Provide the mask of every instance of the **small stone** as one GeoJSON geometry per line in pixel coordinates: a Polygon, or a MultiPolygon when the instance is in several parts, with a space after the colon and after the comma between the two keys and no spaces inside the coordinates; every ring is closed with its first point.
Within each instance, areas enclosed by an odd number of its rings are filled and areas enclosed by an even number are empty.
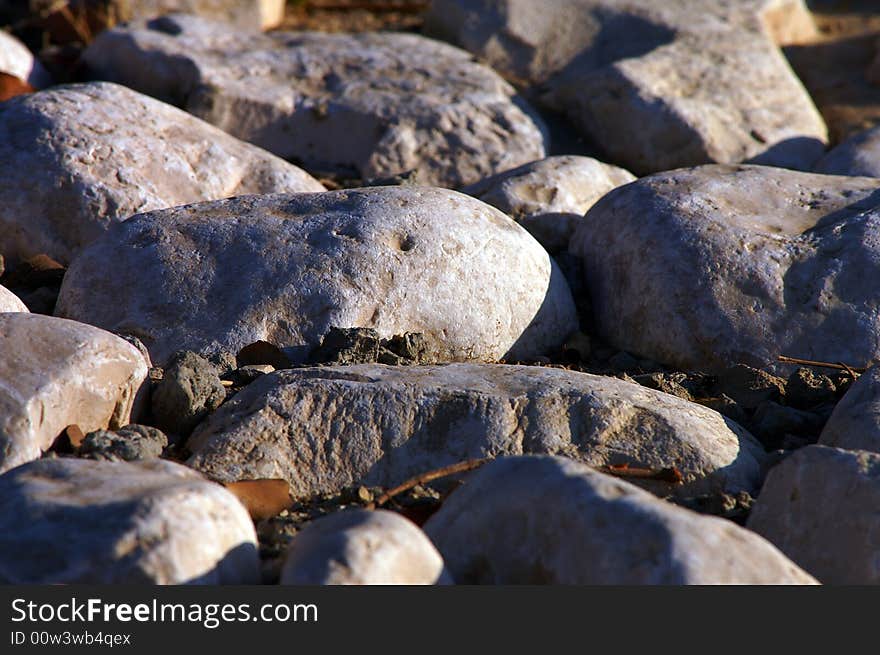
{"type": "Polygon", "coordinates": [[[377,331],[372,328],[343,328],[331,326],[329,330],[322,338],[319,346],[310,356],[311,363],[330,364],[355,364],[376,362],[379,354],[380,339],[377,331]]]}
{"type": "Polygon", "coordinates": [[[229,379],[236,385],[243,386],[249,384],[263,375],[270,373],[276,370],[271,364],[253,364],[242,366],[233,371],[225,376],[229,379]]]}
{"type": "Polygon", "coordinates": [[[37,88],[42,88],[52,84],[52,79],[40,63],[22,42],[4,30],[0,30],[0,72],[11,75],[37,88]]]}
{"type": "Polygon", "coordinates": [[[835,403],[837,398],[836,393],[836,388],[832,380],[827,376],[817,374],[808,368],[801,367],[789,376],[785,390],[785,400],[787,405],[800,409],[812,409],[817,406],[829,403],[835,403]]]}
{"type": "Polygon", "coordinates": [[[880,454],[880,366],[873,366],[860,376],[837,404],[822,431],[818,443],[823,445],[852,450],[863,450],[880,454]]]}
{"type": "Polygon", "coordinates": [[[22,312],[26,313],[30,311],[23,301],[16,295],[4,287],[0,285],[0,313],[9,312],[22,312]]]}
{"type": "Polygon", "coordinates": [[[816,440],[824,424],[824,418],[813,413],[781,405],[772,401],[765,401],[755,411],[752,422],[755,434],[768,448],[775,448],[787,434],[794,434],[803,437],[811,437],[816,440]]]}
{"type": "Polygon", "coordinates": [[[156,428],[144,425],[131,424],[114,431],[100,430],[91,432],[85,436],[78,450],[78,455],[91,459],[117,461],[128,461],[141,460],[159,457],[168,445],[168,438],[163,432],[156,428]]]}
{"type": "Polygon", "coordinates": [[[621,371],[625,371],[637,369],[639,365],[639,360],[628,352],[624,351],[620,351],[608,360],[608,363],[611,368],[621,371]]]}
{"type": "Polygon", "coordinates": [[[651,373],[634,376],[633,380],[642,385],[661,392],[673,395],[687,401],[693,401],[693,397],[689,391],[676,380],[676,374],[651,373]]]}
{"type": "Polygon", "coordinates": [[[761,370],[744,365],[735,365],[719,373],[717,383],[714,388],[715,392],[729,397],[743,408],[753,410],[766,401],[777,401],[785,394],[785,383],[783,379],[761,370]]]}
{"type": "Polygon", "coordinates": [[[174,355],[164,370],[163,378],[153,389],[151,401],[153,419],[158,427],[175,435],[186,436],[211,412],[218,408],[226,397],[226,393],[215,367],[202,357],[193,352],[183,351],[174,355]]]}
{"type": "Polygon", "coordinates": [[[259,340],[242,348],[236,356],[236,363],[239,368],[251,365],[269,365],[277,369],[289,368],[291,364],[290,360],[278,346],[262,340],[259,340]]]}
{"type": "Polygon", "coordinates": [[[712,398],[702,398],[696,399],[696,402],[716,411],[741,425],[745,426],[749,425],[749,419],[744,409],[732,399],[723,394],[718,397],[712,398]]]}

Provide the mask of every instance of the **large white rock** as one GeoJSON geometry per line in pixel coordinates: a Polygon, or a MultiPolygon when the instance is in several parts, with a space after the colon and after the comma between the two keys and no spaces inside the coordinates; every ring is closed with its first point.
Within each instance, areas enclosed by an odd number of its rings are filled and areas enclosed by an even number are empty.
{"type": "Polygon", "coordinates": [[[875,280],[880,276],[880,198],[876,179],[824,176],[764,167],[718,165],[656,174],[610,192],[591,209],[571,239],[570,252],[582,257],[598,331],[617,347],[682,369],[717,370],[736,363],[778,367],[778,354],[859,365],[880,355],[880,321],[875,280]]]}
{"type": "Polygon", "coordinates": [[[496,209],[456,192],[433,188],[375,187],[316,194],[253,196],[200,204],[140,215],[117,226],[75,260],[66,275],[55,312],[115,331],[133,333],[143,341],[155,362],[164,362],[175,350],[188,349],[211,355],[262,340],[284,346],[293,360],[302,363],[331,327],[374,327],[382,337],[420,331],[440,360],[529,358],[557,346],[578,326],[568,285],[546,252],[526,231],[496,209]]]}
{"type": "MultiPolygon", "coordinates": [[[[768,25],[798,26],[801,33],[815,33],[802,0],[748,0],[744,2],[693,0],[660,3],[655,0],[551,0],[539,3],[528,0],[435,0],[426,18],[428,31],[464,46],[504,73],[546,89],[541,102],[566,113],[578,128],[603,148],[610,159],[639,174],[710,162],[733,163],[756,158],[763,163],[809,169],[822,152],[828,135],[823,121],[804,88],[773,41],[768,25]]],[[[796,34],[779,35],[790,41],[796,34]]]]}
{"type": "Polygon", "coordinates": [[[565,249],[575,228],[589,208],[600,198],[612,189],[635,180],[635,176],[624,169],[583,156],[554,156],[518,167],[495,175],[463,188],[462,191],[498,208],[523,225],[551,254],[565,249]]]}
{"type": "Polygon", "coordinates": [[[747,523],[748,527],[773,543],[796,563],[827,584],[880,584],[880,519],[877,509],[880,504],[880,454],[845,450],[817,445],[799,449],[771,470],[747,523]]]}
{"type": "Polygon", "coordinates": [[[15,37],[0,29],[0,72],[12,75],[28,83],[35,88],[40,88],[50,85],[52,81],[48,73],[25,45],[15,37]]]}
{"type": "Polygon", "coordinates": [[[725,519],[699,515],[656,498],[630,484],[595,471],[582,464],[560,457],[507,457],[487,464],[467,478],[464,486],[454,492],[425,525],[425,531],[439,549],[456,582],[494,584],[812,584],[816,582],[765,540],[725,519]]]}
{"type": "Polygon", "coordinates": [[[0,105],[0,208],[0,252],[11,261],[43,253],[67,264],[76,253],[115,223],[139,212],[248,193],[320,191],[325,188],[304,171],[254,146],[244,143],[180,110],[115,84],[94,83],[59,87],[13,99],[0,105]]]}
{"type": "Polygon", "coordinates": [[[309,168],[364,178],[380,178],[415,169],[425,183],[457,187],[544,156],[544,136],[535,116],[515,95],[515,90],[493,71],[459,49],[417,35],[397,33],[334,34],[301,32],[263,34],[231,31],[228,26],[191,16],[173,15],[158,21],[138,21],[102,33],[83,55],[86,62],[98,77],[117,81],[177,105],[232,134],[309,168]]]}
{"type": "Polygon", "coordinates": [[[819,439],[819,444],[851,450],[862,450],[880,453],[880,367],[874,365],[854,383],[835,407],[831,416],[824,426],[819,439]]]}
{"type": "Polygon", "coordinates": [[[254,527],[246,510],[232,493],[183,466],[159,459],[132,463],[68,459],[44,459],[18,467],[0,477],[0,582],[6,584],[255,584],[259,582],[259,561],[254,527]]]}
{"type": "Polygon", "coordinates": [[[120,427],[128,423],[148,370],[143,357],[135,347],[119,337],[92,326],[52,317],[26,313],[0,313],[0,472],[37,458],[47,449],[67,426],[77,424],[85,434],[93,430],[120,427]]]}
{"type": "Polygon", "coordinates": [[[453,364],[445,366],[395,367],[377,365],[307,368],[278,371],[251,383],[201,424],[187,443],[193,455],[188,464],[221,481],[261,478],[287,478],[295,496],[331,492],[356,484],[394,486],[415,475],[464,460],[526,453],[561,454],[595,465],[620,464],[659,469],[677,467],[683,476],[684,484],[643,481],[646,487],[658,493],[691,495],[716,491],[754,491],[760,484],[764,450],[748,432],[712,410],[633,383],[559,369],[508,365],[453,364]]]}
{"type": "Polygon", "coordinates": [[[335,513],[311,522],[296,534],[288,549],[280,580],[281,584],[304,585],[416,585],[449,584],[451,580],[445,570],[442,558],[431,542],[415,524],[396,513],[383,510],[370,511],[354,509],[335,513]]]}
{"type": "Polygon", "coordinates": [[[0,285],[0,313],[7,312],[27,312],[29,311],[26,305],[15,294],[4,287],[0,285]]]}
{"type": "Polygon", "coordinates": [[[880,177],[880,125],[857,133],[828,152],[816,165],[815,172],[832,175],[880,177]]]}

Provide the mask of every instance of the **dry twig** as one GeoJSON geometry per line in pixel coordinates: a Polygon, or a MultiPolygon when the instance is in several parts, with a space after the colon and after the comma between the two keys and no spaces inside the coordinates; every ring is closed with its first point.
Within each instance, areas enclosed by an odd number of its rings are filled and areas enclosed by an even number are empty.
{"type": "Polygon", "coordinates": [[[392,498],[418,485],[425,484],[433,480],[454,474],[469,471],[478,468],[488,461],[488,459],[479,459],[460,462],[455,464],[421,474],[412,478],[392,489],[385,492],[374,502],[367,505],[366,509],[375,509],[386,503],[392,498]]]}
{"type": "Polygon", "coordinates": [[[815,367],[827,368],[846,371],[856,379],[857,374],[864,373],[867,369],[863,367],[853,367],[841,362],[837,362],[839,363],[810,360],[779,355],[777,358],[779,362],[815,367]]]}

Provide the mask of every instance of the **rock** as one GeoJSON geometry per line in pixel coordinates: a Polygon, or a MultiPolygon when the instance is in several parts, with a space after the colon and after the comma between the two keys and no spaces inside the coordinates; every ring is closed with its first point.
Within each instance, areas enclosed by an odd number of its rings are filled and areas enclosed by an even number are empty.
{"type": "Polygon", "coordinates": [[[162,380],[154,387],[151,398],[151,406],[153,419],[156,425],[166,431],[177,435],[186,436],[211,412],[218,408],[227,396],[216,368],[205,359],[193,352],[183,351],[174,355],[166,366],[162,380]]]}
{"type": "Polygon", "coordinates": [[[392,487],[416,475],[465,460],[525,453],[564,454],[595,466],[628,464],[659,469],[677,467],[685,481],[681,485],[643,480],[644,487],[661,494],[707,493],[711,490],[752,491],[760,484],[763,450],[745,430],[708,409],[638,385],[561,369],[511,365],[452,364],[444,366],[395,367],[366,365],[290,369],[263,376],[238,393],[196,429],[186,445],[193,454],[188,463],[212,478],[226,482],[240,479],[287,478],[295,497],[332,493],[356,485],[392,487]]]}
{"type": "Polygon", "coordinates": [[[27,313],[2,313],[0,317],[0,451],[0,473],[39,457],[68,425],[76,424],[85,432],[107,428],[113,429],[127,424],[133,409],[141,405],[137,395],[147,374],[146,364],[135,348],[118,337],[97,328],[67,320],[27,313]]]}
{"type": "Polygon", "coordinates": [[[815,166],[815,172],[830,175],[851,176],[880,177],[880,125],[857,133],[835,147],[826,154],[815,166]]]}
{"type": "Polygon", "coordinates": [[[635,180],[635,176],[621,168],[600,162],[593,158],[571,155],[550,157],[497,174],[467,187],[462,191],[500,209],[526,228],[549,252],[554,253],[565,249],[577,224],[596,201],[612,189],[635,180]]]}
{"type": "Polygon", "coordinates": [[[768,539],[796,563],[827,584],[880,584],[880,562],[877,557],[878,545],[874,536],[879,532],[877,507],[880,502],[880,455],[863,451],[850,451],[822,446],[808,446],[795,452],[771,470],[747,523],[748,528],[768,539]]]}
{"type": "Polygon", "coordinates": [[[505,457],[490,463],[468,477],[464,486],[453,493],[424,527],[459,584],[811,584],[816,582],[768,542],[727,520],[699,515],[658,499],[628,483],[597,472],[584,465],[561,457],[505,457]]]}
{"type": "Polygon", "coordinates": [[[383,177],[416,170],[429,185],[457,187],[545,156],[543,124],[500,76],[459,49],[414,34],[392,33],[333,34],[313,32],[277,32],[269,34],[230,31],[228,26],[193,16],[175,15],[152,21],[138,21],[101,33],[84,54],[84,61],[97,77],[119,82],[174,104],[236,136],[299,163],[309,169],[363,179],[383,177]]]}
{"type": "Polygon", "coordinates": [[[147,346],[154,361],[163,361],[180,348],[207,356],[224,350],[232,353],[260,339],[283,347],[293,363],[304,363],[332,326],[374,328],[382,338],[411,331],[423,334],[431,351],[442,360],[524,358],[558,347],[578,325],[568,286],[546,252],[520,227],[497,210],[467,196],[443,189],[387,187],[321,193],[237,198],[139,215],[117,226],[84,252],[68,270],[55,312],[119,331],[135,332],[147,346]]]}
{"type": "Polygon", "coordinates": [[[322,191],[325,187],[298,168],[167,105],[120,86],[104,83],[61,86],[0,104],[0,177],[7,182],[0,187],[0,249],[11,263],[43,252],[63,263],[68,263],[80,249],[105,232],[110,226],[140,212],[249,193],[322,191]]]}
{"type": "Polygon", "coordinates": [[[305,585],[415,585],[448,584],[452,582],[445,570],[442,558],[431,542],[415,524],[395,513],[383,510],[370,511],[354,509],[340,512],[312,521],[295,536],[289,548],[281,575],[281,584],[305,585]]]}
{"type": "Polygon", "coordinates": [[[703,398],[695,400],[700,404],[719,413],[740,425],[745,425],[749,422],[749,418],[741,406],[728,396],[723,394],[714,398],[703,398]]]}
{"type": "Polygon", "coordinates": [[[755,434],[766,445],[770,448],[776,447],[785,435],[791,434],[801,436],[810,436],[815,441],[823,427],[824,419],[817,414],[782,405],[771,401],[766,401],[757,408],[753,417],[752,424],[755,434]]]}
{"type": "Polygon", "coordinates": [[[183,466],[162,460],[139,462],[103,462],[71,459],[39,459],[0,476],[0,580],[4,584],[256,584],[259,580],[256,535],[247,512],[231,493],[183,466]]]}
{"type": "Polygon", "coordinates": [[[819,440],[819,444],[852,450],[862,450],[880,453],[880,367],[874,366],[860,376],[838,403],[822,431],[819,440]]]}
{"type": "Polygon", "coordinates": [[[816,373],[808,368],[800,367],[789,376],[786,386],[785,396],[787,405],[801,409],[812,409],[823,404],[836,403],[837,397],[837,390],[833,381],[827,376],[816,373]]]}
{"type": "Polygon", "coordinates": [[[13,293],[4,287],[0,285],[0,313],[9,312],[27,312],[29,311],[26,305],[13,293]]]}
{"type": "Polygon", "coordinates": [[[877,202],[877,183],[870,178],[840,178],[764,167],[720,165],[673,171],[648,177],[612,191],[594,205],[573,236],[569,250],[583,259],[598,335],[611,344],[677,369],[716,372],[738,362],[779,373],[792,368],[777,361],[779,353],[823,361],[846,361],[855,366],[880,354],[873,274],[880,274],[880,215],[873,210],[877,202]]]}
{"type": "Polygon", "coordinates": [[[673,374],[651,373],[634,376],[633,380],[642,386],[675,396],[683,400],[691,401],[695,400],[689,390],[681,384],[680,378],[686,375],[681,373],[673,374]]]}
{"type": "Polygon", "coordinates": [[[757,369],[741,364],[737,364],[720,372],[713,389],[717,394],[729,397],[740,406],[749,410],[754,410],[764,402],[780,400],[786,393],[785,380],[762,370],[757,369]]]}
{"type": "MultiPolygon", "coordinates": [[[[713,162],[735,163],[747,160],[772,165],[809,169],[823,152],[828,132],[815,106],[772,39],[770,25],[802,25],[803,36],[816,34],[803,1],[754,0],[743,2],[692,0],[667,4],[649,0],[558,0],[549,5],[525,0],[437,0],[425,18],[427,31],[461,45],[501,72],[532,86],[546,106],[566,114],[577,128],[602,148],[608,158],[639,174],[713,162]]],[[[787,34],[786,41],[800,35],[787,34]]]]}
{"type": "Polygon", "coordinates": [[[183,12],[224,21],[245,29],[266,30],[279,26],[284,19],[285,0],[248,0],[244,2],[237,0],[138,0],[132,3],[125,0],[115,0],[116,4],[123,6],[125,13],[122,20],[128,21],[135,19],[152,19],[159,15],[175,12],[183,12]]]}
{"type": "Polygon", "coordinates": [[[387,339],[381,339],[374,328],[339,328],[331,326],[318,347],[310,356],[309,363],[342,365],[368,363],[382,363],[392,365],[420,364],[433,363],[438,359],[435,354],[431,352],[424,335],[420,333],[406,333],[402,335],[395,335],[387,339]]]}
{"type": "Polygon", "coordinates": [[[0,73],[7,73],[37,88],[42,88],[52,84],[52,79],[40,63],[22,42],[7,32],[0,30],[0,73]]]}
{"type": "Polygon", "coordinates": [[[91,432],[87,435],[79,447],[78,455],[92,459],[116,461],[120,460],[129,461],[157,458],[162,454],[164,448],[168,446],[168,440],[166,435],[156,428],[144,425],[131,424],[115,431],[99,430],[91,432]]]}

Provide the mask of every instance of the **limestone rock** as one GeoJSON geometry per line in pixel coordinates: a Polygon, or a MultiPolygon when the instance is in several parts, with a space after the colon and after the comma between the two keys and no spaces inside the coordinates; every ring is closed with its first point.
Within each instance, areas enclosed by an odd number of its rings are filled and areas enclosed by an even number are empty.
{"type": "Polygon", "coordinates": [[[259,580],[259,564],[254,527],[245,509],[231,493],[181,465],[161,460],[142,462],[103,462],[69,459],[39,459],[0,476],[0,581],[4,584],[186,584],[256,584],[259,580]]]}
{"type": "Polygon", "coordinates": [[[851,176],[880,177],[880,125],[857,133],[828,152],[815,166],[815,172],[830,175],[851,176]]]}
{"type": "Polygon", "coordinates": [[[224,25],[193,16],[175,15],[152,21],[137,21],[102,33],[83,55],[96,76],[121,83],[177,105],[242,139],[315,170],[364,179],[379,178],[414,170],[425,183],[455,188],[544,156],[544,136],[540,121],[515,94],[515,90],[492,70],[473,61],[467,52],[417,35],[397,33],[334,34],[307,32],[262,34],[231,31],[224,25]]]}
{"type": "Polygon", "coordinates": [[[14,262],[42,252],[65,264],[80,250],[114,224],[140,212],[248,193],[320,191],[325,188],[305,172],[249,144],[243,143],[182,111],[125,88],[107,82],[56,87],[37,94],[15,98],[0,105],[0,201],[0,251],[14,262]]]}
{"type": "Polygon", "coordinates": [[[152,426],[132,424],[114,431],[100,430],[90,432],[79,446],[77,455],[91,459],[117,461],[130,461],[155,458],[159,457],[168,443],[167,435],[152,426]]]}
{"type": "Polygon", "coordinates": [[[22,300],[18,298],[15,294],[4,287],[0,286],[0,313],[9,312],[28,312],[28,309],[22,300]]]}
{"type": "Polygon", "coordinates": [[[293,363],[303,363],[331,327],[374,327],[382,338],[418,331],[442,360],[526,359],[560,345],[578,326],[569,287],[548,255],[520,226],[494,208],[456,192],[430,188],[376,187],[323,193],[243,197],[143,214],[116,226],[77,259],[66,274],[55,312],[115,331],[133,333],[145,343],[154,361],[163,362],[176,350],[185,349],[205,355],[236,351],[259,340],[282,346],[293,363]]]}
{"type": "Polygon", "coordinates": [[[873,366],[856,381],[837,404],[831,416],[821,432],[818,444],[852,450],[864,450],[880,454],[880,367],[873,366]]]}
{"type": "Polygon", "coordinates": [[[747,523],[748,527],[770,541],[795,562],[826,584],[880,584],[880,546],[874,536],[880,531],[877,509],[880,498],[880,455],[863,451],[850,451],[823,446],[809,446],[796,451],[771,470],[747,523]]]}
{"type": "Polygon", "coordinates": [[[398,514],[384,510],[371,511],[355,509],[340,512],[315,520],[296,534],[289,548],[281,575],[281,584],[306,585],[416,585],[447,584],[452,581],[444,569],[442,558],[431,542],[416,525],[398,514]]]}
{"type": "Polygon", "coordinates": [[[48,73],[25,45],[15,37],[0,29],[0,72],[12,75],[36,88],[42,88],[52,84],[52,80],[48,73]]]}
{"type": "Polygon", "coordinates": [[[560,457],[505,457],[485,465],[467,478],[465,485],[452,494],[424,528],[443,556],[457,583],[512,584],[815,584],[815,580],[787,559],[770,543],[727,520],[699,515],[656,498],[630,484],[595,471],[582,464],[560,457]]]}
{"type": "Polygon", "coordinates": [[[155,424],[164,430],[180,435],[188,435],[205,416],[216,409],[225,400],[226,394],[216,368],[209,362],[195,353],[185,351],[175,354],[166,366],[162,379],[154,388],[151,397],[152,416],[155,424]]]}
{"type": "Polygon", "coordinates": [[[754,491],[760,483],[765,452],[749,433],[712,410],[635,384],[609,378],[551,368],[504,365],[454,364],[443,366],[397,367],[366,365],[290,369],[265,375],[238,393],[197,428],[187,444],[193,454],[188,463],[212,478],[226,482],[240,479],[287,478],[294,496],[328,493],[359,484],[392,487],[420,473],[465,460],[528,453],[562,454],[594,465],[621,464],[659,469],[677,467],[685,483],[642,481],[646,488],[661,494],[697,494],[715,491],[754,491]]]}
{"type": "Polygon", "coordinates": [[[76,424],[84,432],[110,427],[116,428],[127,424],[141,386],[147,375],[147,367],[140,353],[124,340],[102,330],[72,321],[35,314],[17,313],[1,313],[0,318],[0,473],[39,457],[68,425],[76,424]]]}
{"type": "Polygon", "coordinates": [[[565,249],[577,224],[592,205],[612,189],[635,180],[634,176],[626,170],[600,162],[593,158],[577,156],[555,156],[527,164],[495,175],[462,189],[462,191],[500,209],[526,228],[549,252],[554,253],[565,249]]]}
{"type": "Polygon", "coordinates": [[[615,346],[684,370],[719,371],[734,363],[783,370],[776,359],[779,354],[824,361],[845,361],[857,366],[880,355],[880,318],[873,281],[880,275],[880,217],[876,182],[870,178],[846,178],[794,172],[766,167],[720,165],[673,171],[644,178],[609,193],[592,208],[571,239],[570,251],[583,260],[585,279],[593,305],[598,333],[615,346]]]}

